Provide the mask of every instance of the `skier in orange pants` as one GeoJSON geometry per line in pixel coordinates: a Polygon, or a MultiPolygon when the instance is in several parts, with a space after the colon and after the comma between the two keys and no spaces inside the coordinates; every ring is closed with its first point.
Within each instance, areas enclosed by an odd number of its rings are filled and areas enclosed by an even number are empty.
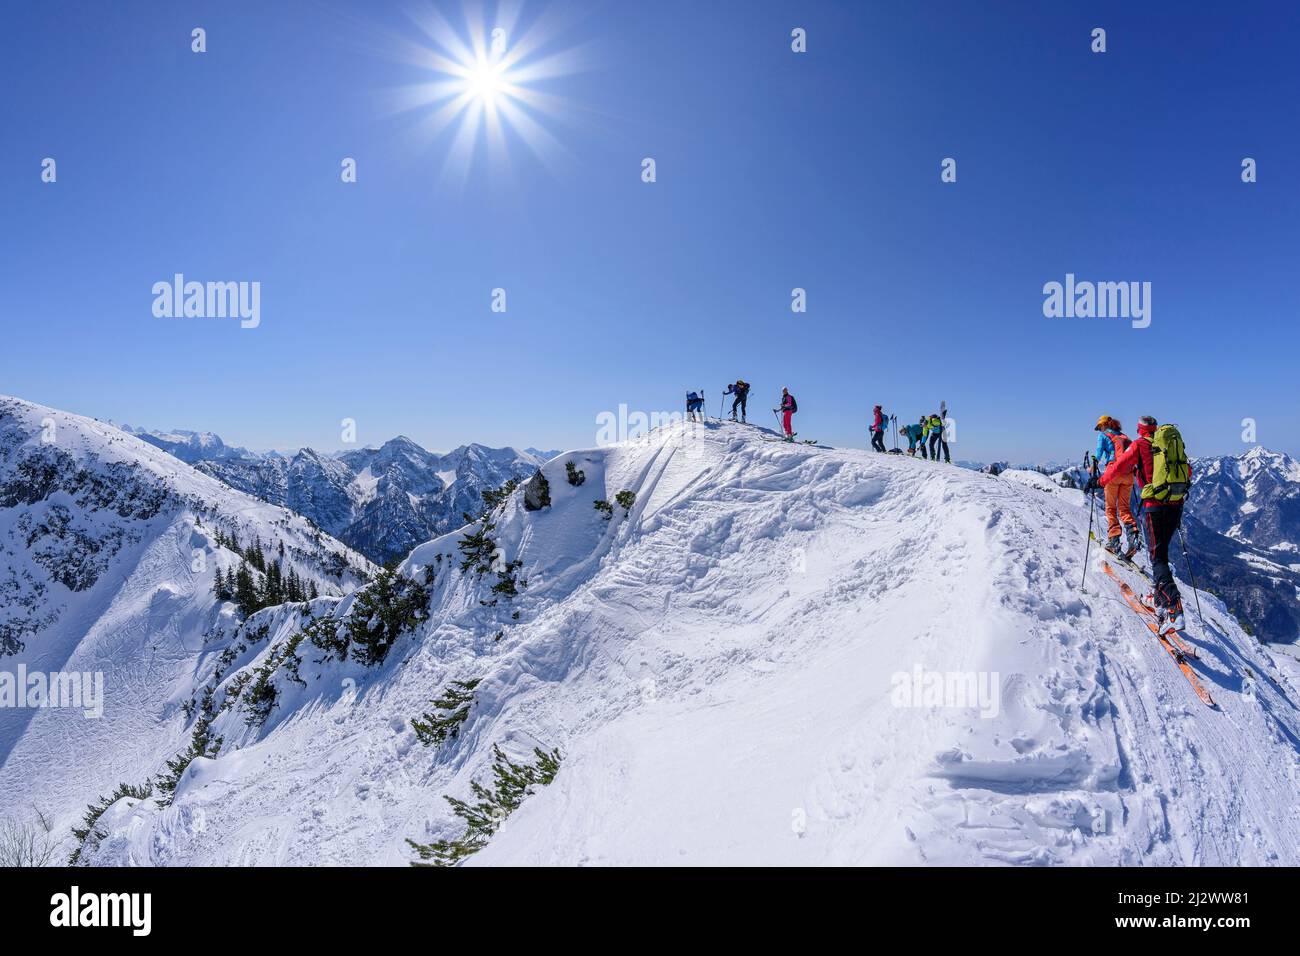
{"type": "MultiPolygon", "coordinates": [[[[1105,512],[1108,524],[1107,550],[1130,560],[1140,546],[1138,526],[1131,509],[1131,494],[1134,480],[1131,470],[1124,474],[1117,475],[1105,485],[1105,512]],[[1126,540],[1122,551],[1120,542],[1121,530],[1125,533],[1126,540]]],[[[1111,416],[1101,415],[1094,429],[1099,432],[1096,455],[1099,466],[1103,468],[1122,454],[1131,442],[1123,433],[1121,424],[1111,416]]]]}

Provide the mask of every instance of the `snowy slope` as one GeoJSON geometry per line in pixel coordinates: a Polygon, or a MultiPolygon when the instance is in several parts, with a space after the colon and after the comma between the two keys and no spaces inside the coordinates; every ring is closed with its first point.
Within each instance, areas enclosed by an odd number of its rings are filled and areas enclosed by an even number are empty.
{"type": "Polygon", "coordinates": [[[188,695],[207,639],[233,625],[233,610],[218,603],[211,594],[215,570],[232,568],[236,556],[215,546],[212,535],[218,527],[249,542],[259,537],[267,547],[285,546],[285,563],[329,595],[356,587],[369,563],[290,512],[231,490],[159,449],[108,424],[0,396],[0,635],[7,637],[0,673],[102,673],[103,717],[87,719],[81,709],[0,706],[0,808],[40,807],[65,829],[101,791],[173,754],[172,745],[184,724],[179,702],[188,695]]]}
{"type": "MultiPolygon", "coordinates": [[[[268,609],[257,641],[236,635],[219,665],[206,658],[194,682],[216,687],[219,702],[261,667],[280,693],[265,723],[250,727],[239,696],[214,724],[225,740],[219,757],[192,763],[171,806],[123,799],[104,816],[105,838],[88,858],[96,864],[405,864],[414,856],[404,843],[457,834],[444,794],[460,797],[488,774],[492,744],[520,757],[538,745],[564,752],[558,778],[524,802],[471,865],[546,863],[1300,864],[1300,811],[1296,808],[1300,731],[1294,691],[1267,654],[1208,597],[1199,673],[1221,707],[1206,709],[1092,559],[1086,595],[1079,592],[1087,514],[1082,494],[901,457],[766,442],[752,426],[681,423],[613,448],[566,453],[546,464],[551,507],[529,513],[518,492],[497,512],[492,533],[505,561],[522,560],[520,596],[491,605],[495,576],[459,571],[458,532],[415,548],[401,570],[411,581],[429,581],[429,619],[395,641],[382,665],[368,666],[309,649],[295,615],[268,609]],[[452,680],[482,679],[460,736],[437,751],[418,742],[410,724],[452,680]],[[899,698],[904,676],[967,672],[997,692],[974,707],[899,698]],[[606,522],[591,502],[634,490],[636,502],[606,522]],[[568,460],[587,474],[579,488],[564,480],[568,460]],[[297,682],[272,665],[293,656],[297,682]]],[[[312,610],[346,623],[356,596],[312,610]]]]}

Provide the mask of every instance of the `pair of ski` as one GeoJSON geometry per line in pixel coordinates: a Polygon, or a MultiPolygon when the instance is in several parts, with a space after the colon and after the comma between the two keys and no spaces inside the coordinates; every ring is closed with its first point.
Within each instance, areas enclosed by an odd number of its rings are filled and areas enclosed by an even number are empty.
{"type": "Polygon", "coordinates": [[[1118,586],[1127,604],[1143,621],[1156,637],[1162,647],[1174,660],[1179,670],[1187,680],[1200,700],[1208,706],[1215,707],[1215,702],[1197,676],[1188,661],[1188,657],[1197,658],[1196,652],[1181,634],[1174,630],[1163,630],[1153,611],[1144,604],[1128,584],[1122,580],[1108,562],[1104,560],[1102,564],[1103,570],[1118,586]]]}
{"type": "Polygon", "coordinates": [[[801,439],[796,442],[793,439],[793,435],[789,438],[771,437],[764,435],[762,440],[792,444],[799,443],[810,445],[817,445],[817,440],[801,439]]]}

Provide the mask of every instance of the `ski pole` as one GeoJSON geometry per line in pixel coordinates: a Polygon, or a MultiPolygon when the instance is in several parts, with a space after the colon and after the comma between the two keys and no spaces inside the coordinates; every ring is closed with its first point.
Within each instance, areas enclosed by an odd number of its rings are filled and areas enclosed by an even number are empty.
{"type": "Polygon", "coordinates": [[[1180,538],[1186,563],[1193,588],[1194,596],[1200,622],[1203,633],[1206,629],[1199,601],[1199,594],[1186,543],[1185,533],[1180,525],[1179,530],[1180,538]]]}
{"type": "MultiPolygon", "coordinates": [[[[1089,519],[1088,536],[1085,540],[1085,557],[1083,573],[1083,579],[1081,583],[1081,591],[1086,593],[1086,575],[1090,550],[1095,509],[1095,489],[1091,487],[1090,481],[1086,491],[1089,498],[1089,519]]],[[[1085,453],[1085,468],[1087,463],[1087,453],[1085,453]]],[[[1091,477],[1096,477],[1094,473],[1091,477]]]]}

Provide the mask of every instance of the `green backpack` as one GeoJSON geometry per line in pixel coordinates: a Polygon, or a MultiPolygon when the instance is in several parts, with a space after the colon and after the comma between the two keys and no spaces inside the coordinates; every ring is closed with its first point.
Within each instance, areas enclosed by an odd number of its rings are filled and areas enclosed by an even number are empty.
{"type": "Polygon", "coordinates": [[[1186,496],[1190,485],[1190,468],[1181,434],[1175,425],[1159,426],[1151,439],[1152,463],[1152,478],[1142,491],[1142,500],[1154,500],[1164,502],[1182,501],[1186,496]]]}

